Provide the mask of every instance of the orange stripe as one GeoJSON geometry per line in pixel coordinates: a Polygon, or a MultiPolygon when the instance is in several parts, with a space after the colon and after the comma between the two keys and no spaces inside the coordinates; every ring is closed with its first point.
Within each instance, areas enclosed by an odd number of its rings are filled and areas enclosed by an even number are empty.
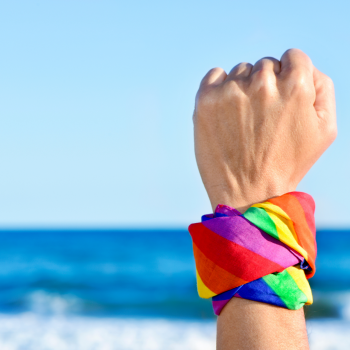
{"type": "Polygon", "coordinates": [[[298,238],[300,246],[306,250],[309,256],[308,261],[313,271],[312,276],[315,272],[315,261],[316,253],[315,240],[313,234],[310,229],[305,217],[304,210],[295,196],[289,194],[285,194],[285,195],[275,198],[270,199],[267,201],[278,206],[287,213],[290,218],[293,222],[294,228],[298,238]]]}
{"type": "Polygon", "coordinates": [[[204,255],[193,242],[193,248],[197,271],[201,278],[204,284],[212,291],[217,294],[221,293],[247,283],[248,282],[230,273],[218,266],[204,255]]]}
{"type": "Polygon", "coordinates": [[[296,197],[304,211],[306,220],[310,229],[313,234],[314,236],[316,232],[315,223],[315,219],[314,215],[315,211],[315,203],[312,197],[306,193],[300,192],[295,191],[290,193],[289,194],[295,197],[296,197]]]}

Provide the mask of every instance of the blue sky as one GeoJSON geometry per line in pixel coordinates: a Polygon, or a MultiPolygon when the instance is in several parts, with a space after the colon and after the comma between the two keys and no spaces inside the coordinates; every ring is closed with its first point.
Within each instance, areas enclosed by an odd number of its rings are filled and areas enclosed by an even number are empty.
{"type": "Polygon", "coordinates": [[[196,91],[201,78],[212,67],[220,66],[228,71],[240,61],[254,62],[265,56],[280,57],[287,48],[296,47],[306,52],[317,67],[333,78],[336,89],[339,135],[336,141],[304,179],[298,189],[313,194],[317,205],[316,219],[318,227],[350,227],[350,216],[348,212],[350,157],[349,85],[350,73],[347,63],[350,51],[350,3],[345,1],[295,1],[291,2],[261,1],[105,1],[52,0],[48,1],[7,1],[0,4],[0,227],[184,227],[211,209],[197,170],[193,150],[193,128],[191,119],[196,91]]]}

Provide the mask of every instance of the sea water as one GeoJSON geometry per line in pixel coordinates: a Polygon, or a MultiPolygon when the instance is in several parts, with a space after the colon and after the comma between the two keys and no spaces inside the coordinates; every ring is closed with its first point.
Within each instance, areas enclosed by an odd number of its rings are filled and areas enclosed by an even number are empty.
{"type": "MultiPolygon", "coordinates": [[[[210,301],[199,299],[196,292],[195,270],[190,236],[186,230],[27,230],[17,231],[0,231],[1,248],[0,253],[0,350],[53,350],[166,349],[197,350],[215,349],[215,321],[210,301]]],[[[315,277],[311,281],[315,300],[315,304],[306,308],[309,337],[312,349],[350,349],[350,231],[322,231],[317,232],[318,247],[317,270],[315,277]]]]}

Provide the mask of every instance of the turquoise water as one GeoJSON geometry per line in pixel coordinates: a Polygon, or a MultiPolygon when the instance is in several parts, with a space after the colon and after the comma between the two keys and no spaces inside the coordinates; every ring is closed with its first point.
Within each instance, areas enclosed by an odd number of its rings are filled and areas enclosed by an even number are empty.
{"type": "MultiPolygon", "coordinates": [[[[209,319],[213,317],[211,302],[197,298],[194,263],[190,236],[186,230],[25,230],[21,231],[1,231],[0,272],[0,313],[13,313],[32,312],[40,314],[67,314],[97,316],[130,317],[160,317],[209,319]]],[[[318,249],[317,272],[311,282],[315,298],[315,305],[306,309],[308,318],[329,317],[341,318],[348,308],[350,291],[350,231],[330,231],[317,232],[318,249]]]]}
{"type": "MultiPolygon", "coordinates": [[[[216,327],[210,301],[199,299],[197,295],[191,239],[186,230],[27,230],[23,231],[0,231],[1,248],[0,257],[0,348],[6,350],[194,350],[214,350],[216,327]]],[[[311,281],[313,288],[315,304],[305,309],[308,318],[307,327],[312,350],[349,350],[350,344],[350,231],[318,231],[318,243],[317,274],[311,281]]]]}

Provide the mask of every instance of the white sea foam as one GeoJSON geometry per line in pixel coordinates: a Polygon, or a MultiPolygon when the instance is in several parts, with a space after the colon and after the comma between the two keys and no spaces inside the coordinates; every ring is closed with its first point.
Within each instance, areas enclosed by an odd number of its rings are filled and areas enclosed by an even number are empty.
{"type": "MultiPolygon", "coordinates": [[[[0,350],[7,350],[137,350],[215,350],[215,321],[191,321],[187,320],[100,318],[76,316],[45,316],[34,313],[25,313],[14,315],[0,315],[0,350]]],[[[338,320],[308,321],[308,333],[312,350],[350,350],[350,322],[338,320]]]]}
{"type": "Polygon", "coordinates": [[[308,333],[310,344],[311,350],[350,350],[350,321],[334,320],[315,320],[307,322],[308,333]]]}
{"type": "Polygon", "coordinates": [[[34,313],[27,313],[16,315],[0,315],[0,350],[134,350],[211,350],[215,349],[215,322],[182,321],[163,319],[133,319],[99,318],[72,316],[68,317],[60,316],[40,316],[34,313]]]}
{"type": "Polygon", "coordinates": [[[38,290],[27,295],[25,299],[26,304],[28,309],[34,313],[41,315],[45,314],[56,315],[65,315],[70,313],[77,312],[81,311],[81,300],[76,297],[71,295],[67,295],[63,296],[58,294],[50,293],[44,291],[38,290]]]}

